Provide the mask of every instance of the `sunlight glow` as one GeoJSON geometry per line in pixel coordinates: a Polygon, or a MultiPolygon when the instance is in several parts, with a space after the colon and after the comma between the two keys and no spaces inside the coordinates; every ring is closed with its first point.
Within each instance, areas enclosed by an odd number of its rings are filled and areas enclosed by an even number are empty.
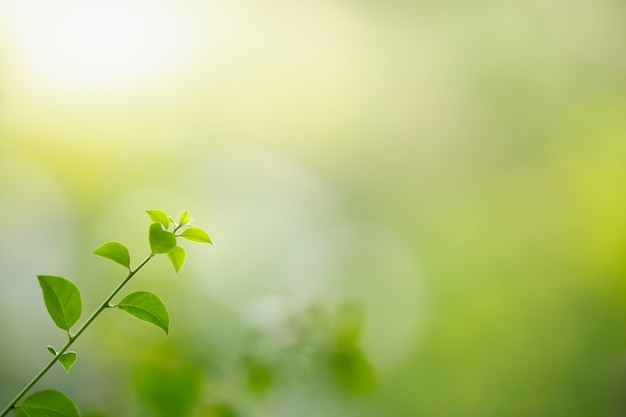
{"type": "Polygon", "coordinates": [[[162,76],[173,69],[184,57],[189,35],[183,13],[172,4],[158,1],[132,0],[120,0],[99,1],[87,2],[69,2],[45,4],[38,4],[36,8],[29,2],[24,2],[13,11],[10,32],[24,68],[42,83],[66,89],[93,90],[116,88],[162,76]]]}

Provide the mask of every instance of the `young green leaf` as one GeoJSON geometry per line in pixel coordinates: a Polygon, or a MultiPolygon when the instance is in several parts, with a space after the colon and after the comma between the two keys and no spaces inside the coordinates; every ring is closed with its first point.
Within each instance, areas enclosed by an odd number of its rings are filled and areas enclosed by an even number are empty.
{"type": "Polygon", "coordinates": [[[186,252],[181,246],[177,246],[167,253],[167,256],[172,264],[177,273],[181,268],[184,263],[186,256],[186,252]]]}
{"type": "Polygon", "coordinates": [[[191,218],[189,213],[186,209],[185,211],[182,211],[179,215],[179,225],[181,226],[187,224],[191,222],[191,218]]]}
{"type": "Polygon", "coordinates": [[[43,275],[38,276],[39,283],[42,289],[45,304],[49,314],[57,326],[64,330],[69,330],[71,326],[75,324],[80,317],[82,310],[82,303],[80,293],[77,287],[71,282],[62,277],[43,275]]]}
{"type": "Polygon", "coordinates": [[[172,233],[168,231],[164,230],[162,224],[158,223],[152,223],[149,230],[149,241],[152,252],[156,254],[161,253],[167,253],[176,246],[176,236],[172,233]]]}
{"type": "Polygon", "coordinates": [[[56,356],[57,354],[56,350],[52,346],[49,345],[48,344],[47,349],[50,353],[52,356],[56,356]]]}
{"type": "Polygon", "coordinates": [[[60,356],[58,360],[61,365],[65,368],[66,373],[69,373],[71,368],[75,362],[77,358],[77,353],[73,351],[69,351],[64,353],[60,356]]]}
{"type": "Polygon", "coordinates": [[[162,329],[168,334],[169,332],[169,314],[165,305],[159,297],[152,293],[144,291],[138,291],[130,294],[123,299],[116,307],[136,318],[153,324],[162,329]]]}
{"type": "Polygon", "coordinates": [[[122,244],[118,242],[108,242],[103,244],[99,247],[93,251],[93,254],[103,257],[121,265],[127,268],[130,268],[130,257],[128,249],[122,244]]]}
{"type": "Polygon", "coordinates": [[[184,230],[180,236],[186,239],[194,242],[203,243],[208,243],[212,244],[212,243],[207,233],[203,230],[199,228],[195,227],[189,227],[188,229],[184,230]]]}
{"type": "Polygon", "coordinates": [[[167,229],[169,226],[170,222],[170,218],[164,211],[160,210],[146,210],[146,212],[152,221],[152,222],[157,223],[161,223],[167,229]]]}
{"type": "Polygon", "coordinates": [[[15,410],[17,417],[80,417],[79,411],[73,401],[63,393],[55,390],[44,390],[33,393],[15,410]]]}

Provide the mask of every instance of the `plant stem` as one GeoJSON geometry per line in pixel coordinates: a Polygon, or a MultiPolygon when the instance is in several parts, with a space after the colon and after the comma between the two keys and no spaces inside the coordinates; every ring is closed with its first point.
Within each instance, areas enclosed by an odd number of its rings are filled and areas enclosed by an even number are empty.
{"type": "Polygon", "coordinates": [[[142,261],[134,270],[130,270],[127,276],[113,291],[84,323],[73,336],[70,334],[67,342],[62,348],[52,359],[15,397],[0,414],[0,417],[4,416],[13,409],[17,408],[16,404],[47,372],[69,348],[102,311],[110,306],[111,301],[123,288],[129,281],[154,255],[154,253],[152,253],[142,261]]]}

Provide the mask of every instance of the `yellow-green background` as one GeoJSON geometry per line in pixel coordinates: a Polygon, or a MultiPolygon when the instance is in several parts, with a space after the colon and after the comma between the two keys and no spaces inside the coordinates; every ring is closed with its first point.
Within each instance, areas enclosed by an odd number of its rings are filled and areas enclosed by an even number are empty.
{"type": "Polygon", "coordinates": [[[481,416],[622,416],[626,411],[626,262],[626,5],[618,0],[446,1],[170,1],[96,3],[112,13],[80,15],[81,2],[0,1],[0,402],[3,406],[47,361],[46,344],[63,345],[64,335],[47,316],[35,275],[65,275],[82,289],[85,318],[124,275],[121,268],[89,254],[103,241],[118,240],[129,246],[134,265],[148,253],[146,209],[188,210],[215,242],[209,247],[187,244],[188,261],[176,275],[163,257],[150,264],[130,286],[159,293],[169,307],[172,321],[170,337],[112,310],[97,321],[75,345],[80,358],[69,376],[56,366],[37,386],[64,390],[87,415],[153,416],[140,388],[150,391],[150,378],[167,382],[179,400],[198,391],[193,416],[211,416],[210,404],[227,402],[243,416],[481,416]],[[343,391],[317,361],[301,364],[309,339],[292,354],[282,351],[283,339],[293,337],[290,321],[309,323],[311,308],[331,311],[345,301],[361,304],[366,319],[361,348],[376,372],[376,389],[362,396],[343,391]],[[250,393],[242,384],[236,358],[249,352],[285,362],[279,381],[263,394],[250,393]],[[144,19],[154,33],[119,32],[119,27],[142,29],[144,19]],[[116,63],[116,50],[128,54],[126,63],[116,63]],[[98,65],[90,73],[85,53],[98,65]]]}

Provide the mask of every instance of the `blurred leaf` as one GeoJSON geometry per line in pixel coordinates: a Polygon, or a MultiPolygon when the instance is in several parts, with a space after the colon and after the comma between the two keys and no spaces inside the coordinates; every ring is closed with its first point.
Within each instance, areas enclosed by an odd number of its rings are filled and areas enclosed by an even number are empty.
{"type": "Polygon", "coordinates": [[[151,408],[153,417],[188,417],[193,413],[202,385],[201,373],[198,369],[190,367],[174,368],[164,368],[151,365],[144,365],[139,368],[135,374],[135,387],[142,400],[151,408]]]}
{"type": "Polygon", "coordinates": [[[186,209],[185,211],[182,211],[179,215],[179,225],[183,225],[188,224],[191,220],[191,218],[189,213],[186,209]]]}
{"type": "Polygon", "coordinates": [[[103,257],[121,265],[127,268],[130,268],[130,257],[128,249],[122,244],[118,242],[107,242],[102,245],[93,251],[93,254],[103,257]]]}
{"type": "Polygon", "coordinates": [[[169,315],[166,307],[159,297],[152,293],[144,291],[140,291],[127,295],[116,307],[136,318],[153,324],[162,329],[168,334],[169,330],[169,315]]]}
{"type": "Polygon", "coordinates": [[[244,356],[244,362],[247,372],[247,382],[250,389],[256,392],[264,392],[271,386],[273,379],[273,373],[271,367],[264,363],[250,356],[244,356]]]}
{"type": "Polygon", "coordinates": [[[237,417],[238,415],[234,408],[229,405],[225,404],[216,404],[206,407],[205,407],[200,410],[199,417],[237,417]]]}
{"type": "Polygon", "coordinates": [[[212,243],[207,233],[202,229],[195,227],[191,227],[182,232],[181,237],[182,237],[188,240],[200,243],[212,243]]]}
{"type": "Polygon", "coordinates": [[[353,347],[345,350],[339,350],[332,352],[329,359],[331,368],[336,378],[342,387],[347,391],[354,394],[363,394],[369,392],[374,388],[376,381],[375,375],[372,366],[362,353],[358,347],[353,347]]]}
{"type": "Polygon", "coordinates": [[[333,331],[333,340],[335,344],[339,349],[348,348],[356,344],[361,336],[364,325],[363,313],[361,306],[355,303],[344,303],[339,308],[335,316],[333,331]]]}
{"type": "Polygon", "coordinates": [[[17,417],[81,417],[77,408],[70,398],[61,392],[54,390],[44,390],[31,394],[16,410],[17,417]]]}
{"type": "Polygon", "coordinates": [[[54,276],[40,275],[38,278],[43,294],[45,304],[50,316],[58,327],[64,330],[69,330],[72,325],[79,319],[82,311],[82,303],[80,293],[78,289],[74,284],[62,277],[54,276]]]}
{"type": "Polygon", "coordinates": [[[162,223],[154,223],[150,225],[149,234],[149,241],[152,252],[156,254],[161,253],[167,253],[176,246],[176,236],[172,233],[163,229],[162,223]]]}
{"type": "Polygon", "coordinates": [[[170,218],[164,211],[160,210],[146,210],[146,212],[152,221],[153,222],[162,224],[165,228],[166,230],[169,226],[170,222],[170,218]]]}
{"type": "Polygon", "coordinates": [[[186,252],[181,246],[177,246],[167,253],[167,255],[175,270],[177,272],[180,270],[184,263],[186,256],[186,252]]]}
{"type": "MultiPolygon", "coordinates": [[[[58,361],[64,368],[67,374],[75,362],[77,358],[76,352],[72,351],[67,351],[69,352],[64,352],[58,360],[58,361]]],[[[50,353],[54,356],[58,354],[56,350],[51,346],[46,347],[50,353]]]]}

